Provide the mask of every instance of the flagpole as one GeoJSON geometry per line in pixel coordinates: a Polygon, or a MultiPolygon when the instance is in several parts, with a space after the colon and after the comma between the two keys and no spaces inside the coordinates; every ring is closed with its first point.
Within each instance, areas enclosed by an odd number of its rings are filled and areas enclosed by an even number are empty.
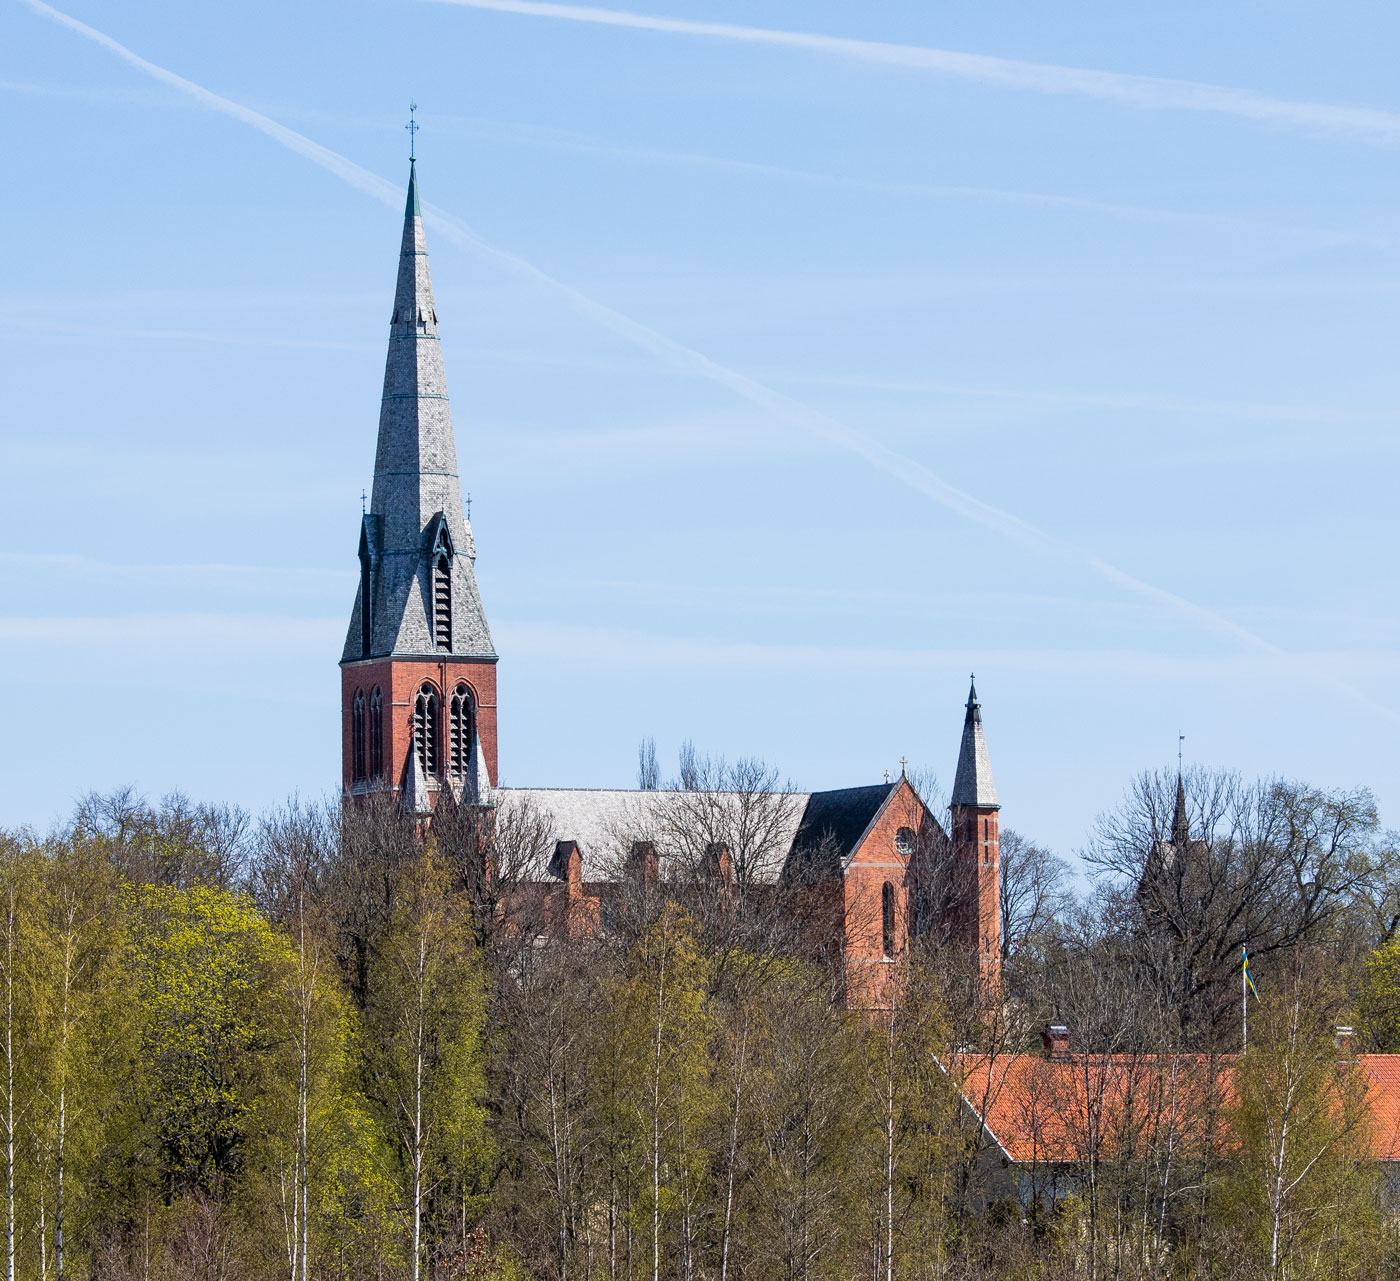
{"type": "Polygon", "coordinates": [[[1242,944],[1242,1013],[1243,1051],[1247,1053],[1247,1007],[1248,985],[1247,954],[1247,946],[1242,944]]]}

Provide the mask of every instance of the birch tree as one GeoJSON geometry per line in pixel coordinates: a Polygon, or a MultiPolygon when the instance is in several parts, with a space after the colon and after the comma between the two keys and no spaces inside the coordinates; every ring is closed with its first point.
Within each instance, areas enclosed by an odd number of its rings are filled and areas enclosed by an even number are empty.
{"type": "Polygon", "coordinates": [[[465,897],[449,893],[449,872],[429,848],[402,869],[395,890],[396,906],[383,932],[373,941],[366,1016],[366,1055],[370,1088],[398,1145],[399,1197],[406,1223],[405,1246],[411,1281],[420,1281],[430,1247],[442,1243],[442,1225],[426,1221],[431,1202],[440,1191],[456,1182],[460,1195],[472,1186],[487,1157],[481,1052],[483,1005],[479,971],[471,943],[472,923],[465,897]]]}

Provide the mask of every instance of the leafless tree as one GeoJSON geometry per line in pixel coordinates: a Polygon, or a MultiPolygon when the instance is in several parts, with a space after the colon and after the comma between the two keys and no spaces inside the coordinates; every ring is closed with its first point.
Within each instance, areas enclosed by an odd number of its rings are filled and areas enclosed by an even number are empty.
{"type": "Polygon", "coordinates": [[[227,890],[242,887],[246,873],[253,827],[249,814],[237,806],[197,803],[175,791],[153,806],[129,786],[107,795],[89,793],[79,801],[72,823],[75,836],[103,843],[113,864],[132,880],[184,888],[199,884],[227,890]]]}
{"type": "Polygon", "coordinates": [[[509,970],[518,959],[521,948],[531,946],[547,925],[543,890],[547,882],[547,869],[558,838],[555,817],[531,798],[510,792],[495,792],[492,805],[459,804],[449,790],[443,790],[433,818],[432,835],[439,851],[454,871],[458,888],[466,893],[471,906],[477,944],[499,970],[509,970]]]}
{"type": "Polygon", "coordinates": [[[638,754],[638,789],[643,790],[657,790],[660,786],[660,771],[654,737],[646,736],[639,745],[638,754]]]}
{"type": "Polygon", "coordinates": [[[1000,835],[1000,873],[1001,953],[1004,964],[1021,954],[1030,942],[1042,934],[1067,912],[1073,900],[1068,885],[1068,864],[1041,846],[1008,827],[1000,835]]]}
{"type": "Polygon", "coordinates": [[[1207,1030],[1229,1025],[1237,1007],[1234,997],[1242,946],[1263,964],[1276,953],[1318,936],[1377,874],[1378,818],[1369,791],[1328,791],[1277,778],[1248,783],[1232,773],[1193,771],[1182,780],[1186,812],[1183,830],[1174,831],[1177,785],[1174,772],[1140,774],[1117,810],[1099,817],[1086,858],[1102,880],[1132,895],[1136,920],[1135,958],[1184,1024],[1207,1030]]]}

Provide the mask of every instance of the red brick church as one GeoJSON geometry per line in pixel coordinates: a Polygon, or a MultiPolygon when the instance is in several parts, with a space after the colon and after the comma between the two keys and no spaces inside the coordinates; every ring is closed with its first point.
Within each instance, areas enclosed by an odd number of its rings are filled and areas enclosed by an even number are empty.
{"type": "MultiPolygon", "coordinates": [[[[603,922],[602,908],[630,861],[663,882],[675,862],[694,796],[672,791],[499,788],[496,654],[475,578],[476,547],[463,506],[415,169],[411,166],[381,405],[372,494],[359,536],[359,583],[342,658],[343,788],[350,797],[387,792],[409,812],[426,817],[449,789],[455,803],[489,808],[528,803],[550,816],[554,852],[533,871],[539,893],[560,904],[555,922],[603,922]],[[630,845],[620,858],[616,846],[624,832],[630,845]]],[[[841,954],[849,997],[862,1002],[881,988],[880,970],[904,950],[912,933],[935,926],[974,956],[987,982],[1000,978],[999,810],[975,686],[968,698],[946,832],[907,779],[819,792],[781,794],[746,832],[739,794],[707,793],[714,814],[734,813],[723,839],[711,843],[717,877],[753,886],[815,877],[838,909],[841,954]],[[926,889],[934,880],[944,889],[935,897],[926,889]]]]}

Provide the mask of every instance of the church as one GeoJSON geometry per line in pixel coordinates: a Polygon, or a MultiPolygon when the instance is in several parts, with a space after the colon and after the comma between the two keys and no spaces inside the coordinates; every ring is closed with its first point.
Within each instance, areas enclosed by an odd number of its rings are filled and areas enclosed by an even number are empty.
{"type": "Polygon", "coordinates": [[[975,684],[968,697],[946,831],[906,778],[825,791],[757,796],[731,791],[505,788],[499,787],[497,657],[474,572],[476,545],[463,505],[416,172],[411,163],[380,413],[371,499],[358,536],[359,581],[341,661],[343,790],[351,798],[386,794],[426,823],[447,791],[455,804],[491,811],[524,804],[549,817],[553,848],[528,872],[536,900],[548,903],[549,929],[601,929],[626,877],[661,882],[704,865],[722,892],[755,892],[796,882],[815,887],[831,906],[849,1002],[878,1005],[884,971],[916,934],[934,927],[966,953],[985,982],[995,987],[1000,975],[999,810],[975,684]]]}

